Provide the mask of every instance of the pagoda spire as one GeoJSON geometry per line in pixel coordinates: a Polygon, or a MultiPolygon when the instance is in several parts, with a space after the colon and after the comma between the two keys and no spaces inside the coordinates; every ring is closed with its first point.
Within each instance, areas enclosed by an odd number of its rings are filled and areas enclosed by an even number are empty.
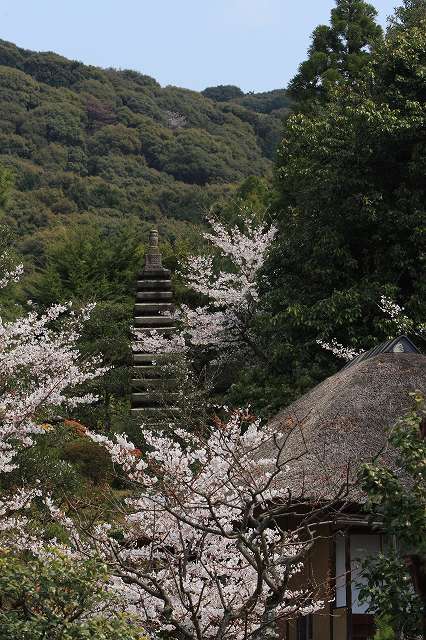
{"type": "Polygon", "coordinates": [[[148,250],[145,256],[145,261],[144,272],[152,272],[157,270],[162,269],[162,258],[161,253],[159,247],[159,237],[157,229],[152,229],[149,233],[149,243],[148,250]]]}
{"type": "MultiPolygon", "coordinates": [[[[171,315],[163,315],[174,310],[172,285],[170,271],[162,266],[162,258],[160,250],[158,232],[155,228],[149,232],[149,242],[145,258],[144,268],[138,276],[136,298],[134,309],[134,328],[139,332],[150,334],[153,330],[163,335],[171,335],[175,330],[175,322],[171,315]]],[[[173,394],[163,394],[167,382],[161,369],[165,359],[164,354],[153,354],[146,351],[142,347],[133,351],[133,367],[131,403],[132,413],[136,413],[142,417],[144,421],[155,422],[161,416],[174,414],[173,394]]]]}

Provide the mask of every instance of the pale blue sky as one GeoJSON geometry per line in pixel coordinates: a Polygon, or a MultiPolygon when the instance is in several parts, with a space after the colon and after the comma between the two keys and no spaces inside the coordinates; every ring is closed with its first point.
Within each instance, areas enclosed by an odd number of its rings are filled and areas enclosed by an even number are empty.
{"type": "MultiPolygon", "coordinates": [[[[246,91],[260,91],[283,87],[294,74],[300,61],[304,59],[311,31],[317,24],[328,22],[330,10],[334,5],[334,0],[0,0],[0,38],[11,41],[25,48],[36,50],[51,50],[73,59],[104,67],[131,68],[155,77],[162,85],[172,84],[198,90],[217,84],[236,84],[246,91]]],[[[372,0],[379,12],[379,20],[383,25],[399,0],[372,0]]]]}

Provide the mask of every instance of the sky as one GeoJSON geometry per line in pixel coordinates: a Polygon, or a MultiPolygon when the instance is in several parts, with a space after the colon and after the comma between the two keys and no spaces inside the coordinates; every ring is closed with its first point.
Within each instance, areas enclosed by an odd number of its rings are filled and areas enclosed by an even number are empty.
{"type": "MultiPolygon", "coordinates": [[[[335,0],[12,0],[0,0],[0,37],[28,49],[40,51],[54,51],[66,57],[101,67],[130,68],[153,77],[162,85],[174,85],[200,91],[206,87],[221,84],[235,84],[245,91],[264,91],[284,87],[296,71],[299,63],[305,58],[311,32],[319,23],[327,23],[335,0]]],[[[398,0],[371,0],[379,14],[379,21],[384,27],[398,0]]]]}

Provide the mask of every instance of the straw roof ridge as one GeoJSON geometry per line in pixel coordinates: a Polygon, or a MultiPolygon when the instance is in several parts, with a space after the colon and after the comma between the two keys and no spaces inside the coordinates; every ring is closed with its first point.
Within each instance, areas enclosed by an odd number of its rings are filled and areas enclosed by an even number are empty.
{"type": "MultiPolygon", "coordinates": [[[[280,459],[290,459],[289,465],[282,471],[279,481],[283,488],[291,487],[292,491],[317,496],[334,495],[347,476],[354,479],[361,464],[381,453],[383,460],[393,467],[394,457],[386,446],[388,429],[414,405],[409,393],[419,391],[426,395],[426,356],[414,353],[383,353],[338,372],[325,380],[274,417],[269,425],[279,443],[287,440],[280,459]]],[[[272,439],[261,452],[262,457],[276,455],[276,445],[272,439]]]]}

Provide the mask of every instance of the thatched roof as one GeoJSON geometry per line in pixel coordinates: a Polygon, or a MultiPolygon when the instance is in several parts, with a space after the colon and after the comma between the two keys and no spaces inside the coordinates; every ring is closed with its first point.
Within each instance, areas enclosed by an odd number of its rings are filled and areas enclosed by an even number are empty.
{"type": "MultiPolygon", "coordinates": [[[[290,462],[287,470],[282,472],[280,479],[283,488],[290,486],[298,493],[303,483],[307,495],[330,495],[346,476],[348,468],[353,479],[361,462],[369,460],[383,450],[386,443],[386,430],[394,424],[397,419],[414,405],[409,392],[420,391],[426,395],[426,356],[413,353],[385,353],[360,362],[328,378],[276,416],[270,423],[280,442],[287,440],[281,459],[300,456],[298,460],[290,462]]],[[[262,451],[262,456],[272,454],[276,447],[271,441],[266,449],[262,451]]],[[[392,460],[392,452],[386,451],[382,454],[388,461],[392,460]]]]}

